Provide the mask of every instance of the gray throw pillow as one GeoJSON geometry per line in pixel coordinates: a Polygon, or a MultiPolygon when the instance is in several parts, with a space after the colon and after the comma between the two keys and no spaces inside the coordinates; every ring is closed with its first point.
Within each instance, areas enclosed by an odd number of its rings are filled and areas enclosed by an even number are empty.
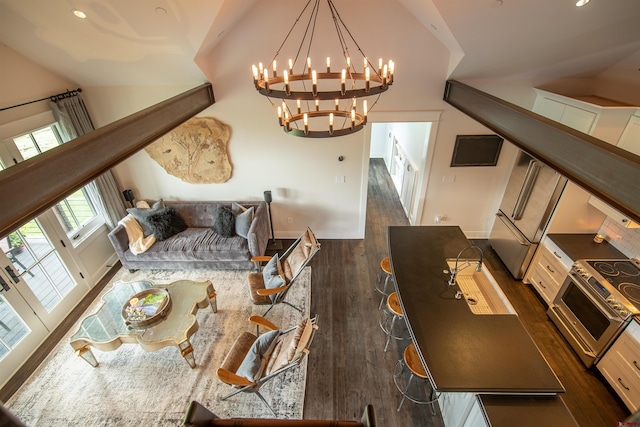
{"type": "Polygon", "coordinates": [[[149,216],[147,220],[157,241],[162,241],[187,229],[187,225],[183,219],[173,207],[167,207],[158,211],[154,214],[149,216]]]}
{"type": "MultiPolygon", "coordinates": [[[[277,253],[268,262],[263,269],[263,278],[264,284],[266,289],[271,289],[280,287],[285,285],[286,283],[283,270],[277,253]]],[[[272,302],[276,299],[277,295],[269,295],[272,302]]]]}
{"type": "Polygon", "coordinates": [[[252,222],[253,218],[254,207],[250,207],[243,212],[235,214],[235,232],[240,236],[246,239],[248,235],[252,222]]]}
{"type": "Polygon", "coordinates": [[[251,381],[255,381],[259,379],[264,369],[266,360],[268,359],[276,343],[276,339],[279,335],[279,330],[273,330],[259,336],[247,353],[243,361],[235,373],[239,376],[245,377],[251,381]]]}
{"type": "Polygon", "coordinates": [[[226,206],[219,206],[216,210],[216,214],[213,226],[212,227],[213,231],[220,235],[224,237],[233,237],[235,234],[235,221],[232,209],[226,206]]]}
{"type": "Polygon", "coordinates": [[[145,237],[153,233],[151,226],[148,221],[148,217],[155,214],[162,209],[166,208],[162,199],[160,199],[153,203],[150,209],[142,208],[126,208],[127,212],[133,216],[138,222],[141,226],[143,233],[145,237]]]}

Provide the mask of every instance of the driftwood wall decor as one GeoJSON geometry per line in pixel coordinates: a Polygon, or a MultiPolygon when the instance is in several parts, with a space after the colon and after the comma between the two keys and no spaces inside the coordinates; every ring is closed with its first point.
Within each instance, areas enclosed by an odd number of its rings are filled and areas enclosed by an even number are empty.
{"type": "Polygon", "coordinates": [[[230,137],[230,127],[212,117],[195,117],[190,119],[145,148],[149,155],[170,174],[186,182],[198,184],[226,182],[231,176],[232,168],[228,153],[228,144],[230,137]]]}

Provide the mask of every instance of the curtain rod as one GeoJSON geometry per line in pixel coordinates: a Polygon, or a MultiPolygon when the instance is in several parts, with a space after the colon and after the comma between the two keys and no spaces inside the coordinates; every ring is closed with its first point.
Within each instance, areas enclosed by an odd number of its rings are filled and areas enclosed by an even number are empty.
{"type": "Polygon", "coordinates": [[[8,107],[2,108],[1,107],[0,111],[2,111],[22,106],[34,103],[43,101],[48,100],[54,101],[79,95],[77,94],[83,91],[79,88],[74,90],[68,90],[65,92],[58,94],[31,101],[24,103],[8,107]]]}

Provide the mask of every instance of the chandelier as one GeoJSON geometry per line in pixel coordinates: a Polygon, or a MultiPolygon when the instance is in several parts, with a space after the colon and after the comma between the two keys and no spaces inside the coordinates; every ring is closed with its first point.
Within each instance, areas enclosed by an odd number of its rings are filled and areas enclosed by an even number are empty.
{"type": "Polygon", "coordinates": [[[311,47],[314,37],[321,0],[309,0],[306,4],[271,61],[265,66],[261,63],[252,66],[254,85],[258,92],[267,97],[276,110],[279,124],[287,134],[302,137],[323,138],[347,135],[361,130],[367,122],[368,111],[375,105],[381,93],[385,92],[393,84],[395,67],[394,62],[390,60],[386,63],[379,59],[376,68],[363,52],[342,20],[335,7],[332,0],[326,0],[335,28],[341,57],[336,67],[330,57],[326,57],[326,70],[323,58],[319,70],[311,57],[311,47]],[[282,70],[278,69],[278,57],[289,38],[305,13],[309,14],[304,35],[297,49],[295,58],[288,60],[282,70]],[[358,59],[353,60],[350,51],[357,50],[358,59]],[[368,97],[376,97],[371,105],[366,102],[368,97]]]}

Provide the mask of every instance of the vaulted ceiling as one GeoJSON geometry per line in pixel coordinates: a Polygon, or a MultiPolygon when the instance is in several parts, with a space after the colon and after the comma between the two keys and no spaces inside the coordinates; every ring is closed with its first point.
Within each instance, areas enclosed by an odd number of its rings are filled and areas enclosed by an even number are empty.
{"type": "MultiPolygon", "coordinates": [[[[255,0],[0,0],[0,42],[81,86],[199,84],[207,80],[207,72],[197,65],[197,59],[208,54],[245,15],[254,13],[255,0]],[[82,9],[89,17],[83,20],[76,18],[71,9],[82,9]]],[[[547,80],[575,77],[594,77],[608,72],[626,80],[640,83],[640,5],[637,0],[594,0],[579,9],[573,0],[388,0],[384,7],[404,7],[451,51],[449,79],[504,79],[533,78],[547,80]]],[[[359,21],[346,23],[356,36],[370,32],[365,8],[359,21]]],[[[271,8],[302,7],[305,0],[268,0],[271,8]]],[[[334,0],[338,10],[350,7],[351,1],[334,0]]],[[[255,32],[254,40],[259,43],[262,29],[246,28],[246,32],[255,32]]],[[[245,63],[238,65],[239,69],[248,69],[245,63]]],[[[271,51],[275,46],[264,46],[271,51]]]]}

